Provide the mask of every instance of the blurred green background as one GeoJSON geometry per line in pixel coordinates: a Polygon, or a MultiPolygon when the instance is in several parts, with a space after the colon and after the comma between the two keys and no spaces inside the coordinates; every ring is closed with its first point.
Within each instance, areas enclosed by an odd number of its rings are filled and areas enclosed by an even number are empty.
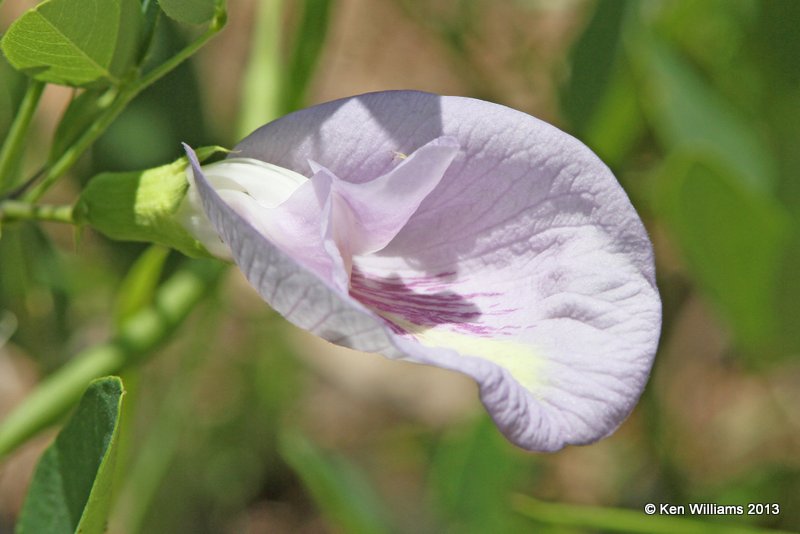
{"type": "MultiPolygon", "coordinates": [[[[548,455],[524,453],[506,442],[486,419],[471,381],[449,372],[354,353],[311,339],[269,310],[234,271],[198,309],[166,348],[146,365],[123,376],[129,392],[124,460],[110,532],[606,532],[595,506],[627,508],[639,513],[645,503],[780,503],[780,515],[706,518],[709,522],[800,530],[800,40],[800,2],[793,0],[553,1],[541,0],[230,0],[228,28],[195,58],[137,99],[48,200],[71,202],[80,184],[99,171],[145,168],[169,162],[180,154],[180,143],[232,145],[255,127],[295,108],[368,91],[405,88],[476,97],[508,105],[551,122],[585,142],[606,161],[627,191],[653,238],[664,311],[661,345],[648,388],[634,413],[615,435],[597,444],[548,455]],[[535,506],[518,495],[576,506],[560,512],[535,506]],[[589,513],[591,527],[575,526],[580,513],[589,513]]],[[[147,284],[182,261],[179,255],[145,251],[142,245],[112,242],[88,231],[77,238],[70,228],[18,224],[5,227],[0,245],[0,341],[14,330],[10,343],[0,346],[0,418],[45,376],[82,349],[103,340],[124,311],[134,265],[147,284]]],[[[0,466],[0,533],[14,524],[34,463],[52,434],[37,439],[0,466]]],[[[28,153],[31,173],[70,92],[64,88],[47,89],[28,153]]],[[[25,86],[0,59],[0,132],[5,132],[25,86]]],[[[181,46],[181,33],[162,20],[156,37],[164,55],[181,46]]],[[[0,29],[35,1],[8,0],[0,6],[0,29]]],[[[638,532],[654,528],[642,513],[638,532]]]]}

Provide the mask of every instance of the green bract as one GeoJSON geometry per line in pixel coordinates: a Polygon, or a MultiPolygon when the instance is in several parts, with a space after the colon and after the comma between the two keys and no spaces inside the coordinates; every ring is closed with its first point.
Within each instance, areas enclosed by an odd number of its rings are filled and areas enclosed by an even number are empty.
{"type": "MultiPolygon", "coordinates": [[[[174,248],[191,257],[209,257],[205,248],[184,229],[175,216],[188,188],[185,170],[188,164],[186,158],[181,158],[170,164],[142,171],[99,174],[92,179],[82,193],[75,208],[75,218],[78,222],[90,225],[103,234],[113,239],[158,243],[174,248]]],[[[213,153],[225,150],[219,147],[206,147],[200,152],[203,158],[209,158],[213,153]]]]}

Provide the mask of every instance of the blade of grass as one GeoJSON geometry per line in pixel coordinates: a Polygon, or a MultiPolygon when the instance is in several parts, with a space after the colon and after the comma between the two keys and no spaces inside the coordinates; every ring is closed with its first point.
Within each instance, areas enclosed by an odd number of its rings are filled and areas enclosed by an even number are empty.
{"type": "Polygon", "coordinates": [[[298,475],[322,512],[330,521],[344,532],[359,534],[371,534],[392,532],[385,510],[360,472],[343,458],[326,454],[318,449],[306,438],[295,432],[287,432],[280,437],[279,450],[282,457],[298,475]]]}
{"type": "Polygon", "coordinates": [[[242,138],[260,126],[280,116],[282,110],[280,100],[283,75],[280,53],[281,20],[284,6],[283,0],[262,0],[255,5],[257,10],[249,58],[243,79],[242,102],[239,112],[237,138],[242,138]]]}
{"type": "Polygon", "coordinates": [[[281,102],[281,112],[286,113],[302,108],[305,104],[307,90],[324,45],[330,20],[332,0],[305,0],[302,4],[301,20],[295,32],[292,49],[288,62],[285,68],[287,74],[283,86],[281,102]]]}

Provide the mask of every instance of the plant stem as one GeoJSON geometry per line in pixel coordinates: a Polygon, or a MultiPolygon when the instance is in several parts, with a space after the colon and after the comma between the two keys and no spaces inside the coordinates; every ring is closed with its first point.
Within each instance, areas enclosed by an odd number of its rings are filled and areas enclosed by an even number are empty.
{"type": "Polygon", "coordinates": [[[255,130],[259,126],[281,116],[281,104],[284,70],[281,58],[282,15],[284,7],[284,0],[263,0],[256,4],[256,16],[249,58],[244,72],[238,117],[237,138],[242,138],[255,130]]]}
{"type": "Polygon", "coordinates": [[[21,156],[21,150],[33,116],[45,86],[45,83],[31,79],[18,111],[0,151],[0,193],[13,186],[14,178],[21,156]]]}
{"type": "Polygon", "coordinates": [[[163,284],[155,296],[153,304],[134,315],[120,327],[115,337],[109,342],[89,349],[78,355],[45,380],[5,419],[0,427],[0,460],[31,437],[54,422],[72,407],[82,394],[91,380],[98,377],[117,373],[126,366],[137,363],[168,339],[179,327],[194,307],[215,284],[224,270],[224,264],[211,260],[196,260],[190,262],[163,284]]]}
{"type": "Polygon", "coordinates": [[[106,110],[58,159],[48,170],[43,180],[24,195],[23,199],[29,202],[35,202],[62,176],[73,166],[84,153],[111,124],[132,100],[145,89],[157,81],[187,59],[203,46],[223,28],[227,20],[227,15],[223,6],[219,5],[215,15],[204,32],[198,38],[176,54],[160,65],[133,82],[127,87],[122,88],[114,101],[106,110]]]}
{"type": "Polygon", "coordinates": [[[0,222],[19,220],[30,220],[60,222],[70,224],[75,224],[73,217],[73,205],[35,205],[24,202],[11,200],[0,201],[0,222]]]}

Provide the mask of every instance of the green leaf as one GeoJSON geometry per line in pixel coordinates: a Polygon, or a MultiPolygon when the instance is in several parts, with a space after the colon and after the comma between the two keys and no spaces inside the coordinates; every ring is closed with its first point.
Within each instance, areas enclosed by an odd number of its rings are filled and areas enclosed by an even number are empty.
{"type": "Polygon", "coordinates": [[[745,186],[755,191],[768,192],[772,190],[777,180],[777,171],[774,159],[759,135],[757,128],[752,124],[720,94],[710,86],[677,54],[668,46],[651,36],[635,42],[638,47],[632,50],[640,76],[644,83],[644,97],[641,101],[646,105],[656,132],[666,146],[671,150],[686,149],[701,150],[712,154],[737,171],[737,176],[745,186]]]}
{"type": "Polygon", "coordinates": [[[214,16],[217,0],[158,0],[162,9],[168,16],[181,23],[196,24],[202,24],[208,22],[214,16]]]}
{"type": "Polygon", "coordinates": [[[562,104],[565,114],[576,132],[584,131],[605,94],[613,73],[618,54],[622,33],[622,28],[629,2],[622,0],[600,0],[588,25],[572,49],[570,55],[571,72],[568,84],[563,91],[562,104]]]}
{"type": "Polygon", "coordinates": [[[55,441],[44,453],[37,467],[16,528],[17,534],[41,534],[72,533],[91,534],[104,532],[111,503],[111,486],[113,478],[120,425],[119,417],[124,392],[121,380],[116,377],[107,377],[93,381],[82,398],[74,414],[59,434],[55,441]]]}
{"type": "Polygon", "coordinates": [[[695,277],[715,302],[732,327],[740,343],[746,348],[757,349],[771,342],[776,332],[775,302],[779,269],[784,247],[789,235],[789,218],[781,206],[774,201],[747,188],[733,170],[713,156],[700,153],[683,153],[668,160],[657,180],[657,208],[661,210],[695,277]]]}
{"type": "Polygon", "coordinates": [[[282,457],[299,476],[324,515],[343,532],[358,534],[386,533],[392,531],[385,508],[377,499],[374,491],[356,468],[343,458],[323,453],[304,437],[295,433],[281,435],[279,450],[282,457]]]}
{"type": "Polygon", "coordinates": [[[0,54],[0,82],[0,139],[5,138],[6,134],[10,127],[16,113],[17,109],[25,94],[26,82],[26,78],[11,67],[8,63],[4,56],[0,54]]]}
{"type": "Polygon", "coordinates": [[[159,22],[163,10],[160,7],[157,0],[141,0],[142,6],[142,31],[140,53],[137,63],[145,72],[146,63],[154,51],[154,46],[156,38],[156,33],[159,22]]]}
{"type": "Polygon", "coordinates": [[[70,86],[84,86],[101,82],[117,84],[130,66],[137,54],[142,18],[139,1],[135,0],[46,0],[14,22],[2,39],[2,47],[11,65],[41,81],[70,86]]]}

